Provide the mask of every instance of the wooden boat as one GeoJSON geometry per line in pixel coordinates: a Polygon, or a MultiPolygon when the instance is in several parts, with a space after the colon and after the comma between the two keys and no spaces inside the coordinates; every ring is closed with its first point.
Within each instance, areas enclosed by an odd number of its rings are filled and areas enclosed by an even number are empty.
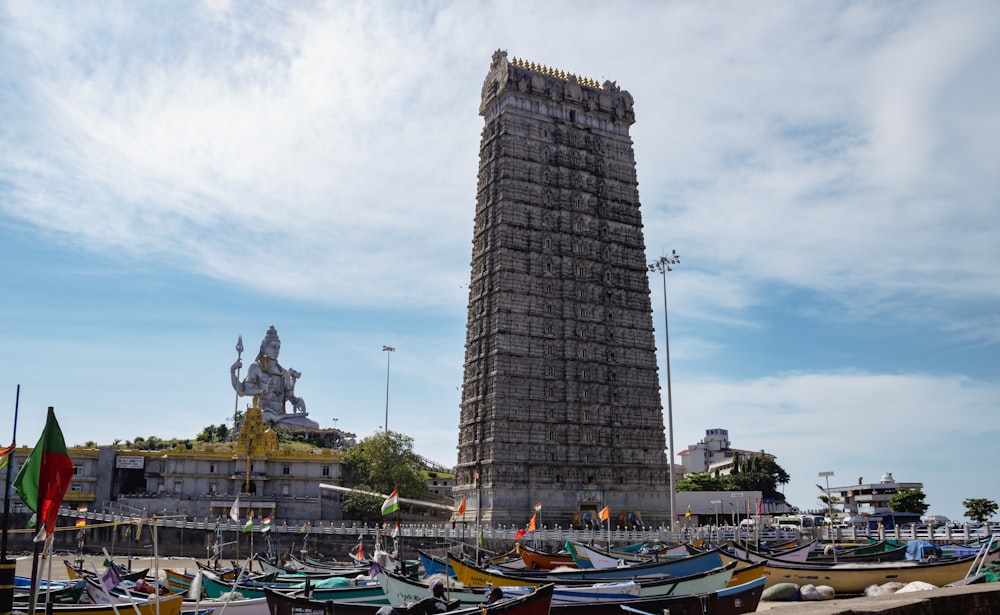
{"type": "Polygon", "coordinates": [[[285,568],[293,572],[314,573],[320,576],[336,576],[352,578],[368,573],[369,566],[343,562],[319,563],[315,560],[311,560],[306,561],[291,555],[285,568]]]}
{"type": "Polygon", "coordinates": [[[767,580],[761,577],[750,582],[713,592],[696,594],[657,597],[583,604],[551,605],[549,615],[621,615],[626,612],[661,613],[672,615],[740,615],[756,612],[767,580]]]}
{"type": "Polygon", "coordinates": [[[378,583],[373,581],[364,581],[357,584],[331,588],[318,587],[317,582],[310,580],[303,583],[277,583],[241,582],[237,584],[220,581],[208,572],[202,571],[202,583],[207,597],[216,599],[228,592],[235,591],[248,598],[254,598],[265,597],[265,589],[273,589],[286,592],[307,593],[317,600],[332,600],[342,602],[363,602],[377,604],[388,604],[386,597],[378,583]]]}
{"type": "MultiPolygon", "coordinates": [[[[172,595],[144,601],[137,601],[132,605],[128,606],[128,615],[180,615],[184,597],[180,595],[172,595]]],[[[124,615],[121,605],[99,604],[60,604],[51,606],[54,615],[124,615]]],[[[35,614],[42,615],[46,613],[47,606],[43,601],[35,606],[35,614]]],[[[18,605],[15,610],[26,611],[27,605],[18,605]]]]}
{"type": "Polygon", "coordinates": [[[764,574],[767,580],[767,587],[786,582],[799,584],[826,585],[832,587],[838,595],[860,595],[869,586],[893,582],[906,583],[921,581],[939,587],[959,581],[965,578],[977,556],[927,563],[911,561],[880,563],[865,563],[821,565],[786,563],[779,560],[768,560],[765,564],[764,574]]]}
{"type": "Polygon", "coordinates": [[[582,543],[567,541],[565,547],[578,568],[612,568],[648,562],[651,558],[640,557],[630,554],[613,554],[582,543]]]}
{"type": "MultiPolygon", "coordinates": [[[[124,581],[130,581],[134,582],[140,579],[147,577],[150,569],[148,568],[132,571],[119,564],[112,562],[112,565],[117,569],[119,577],[124,581]]],[[[94,572],[80,569],[76,567],[68,561],[64,559],[63,561],[66,571],[68,579],[79,579],[94,576],[94,572]]]]}
{"type": "Polygon", "coordinates": [[[624,568],[571,570],[563,571],[534,572],[530,571],[501,573],[483,569],[460,560],[449,554],[449,563],[455,571],[457,578],[468,587],[480,587],[490,585],[508,586],[521,585],[539,585],[551,582],[559,584],[589,584],[626,579],[637,579],[667,575],[676,576],[684,576],[719,568],[724,564],[718,550],[710,550],[696,555],[647,563],[624,568]]]}
{"type": "MultiPolygon", "coordinates": [[[[38,602],[51,602],[55,604],[78,604],[88,584],[85,578],[77,578],[69,581],[41,581],[36,589],[38,602]]],[[[31,577],[15,576],[14,581],[14,602],[30,603],[31,583],[31,577]]]]}
{"type": "MultiPolygon", "coordinates": [[[[271,615],[375,615],[380,607],[378,605],[329,601],[322,601],[288,595],[275,590],[267,589],[266,594],[271,615]]],[[[549,615],[554,586],[550,584],[536,588],[525,596],[501,601],[490,605],[476,605],[460,607],[449,611],[449,615],[549,615]]],[[[407,606],[394,606],[394,610],[401,615],[410,615],[407,606]]]]}
{"type": "Polygon", "coordinates": [[[740,562],[736,562],[737,564],[729,583],[730,587],[744,584],[755,580],[759,578],[763,577],[766,562],[750,563],[740,562]]]}
{"type": "MultiPolygon", "coordinates": [[[[585,603],[632,598],[712,592],[726,588],[736,564],[731,563],[717,569],[681,577],[665,577],[645,579],[641,581],[629,580],[581,585],[556,585],[552,600],[553,604],[585,603]]],[[[395,574],[381,572],[377,577],[391,605],[418,600],[430,596],[431,591],[427,584],[395,574]]],[[[484,599],[487,589],[482,587],[473,588],[456,586],[449,589],[449,598],[457,600],[463,604],[480,604],[484,599]]],[[[521,595],[531,590],[535,586],[509,585],[502,588],[509,591],[504,595],[521,595]]]]}
{"type": "Polygon", "coordinates": [[[809,558],[815,549],[815,541],[810,542],[796,547],[774,551],[760,551],[746,545],[736,544],[732,550],[734,555],[739,558],[752,562],[764,561],[766,558],[775,559],[790,562],[805,563],[809,558]]]}
{"type": "Polygon", "coordinates": [[[454,572],[448,564],[445,558],[439,557],[428,553],[418,548],[417,553],[424,570],[423,576],[428,577],[440,574],[453,577],[455,576],[454,572]]]}
{"type": "MultiPolygon", "coordinates": [[[[185,598],[181,607],[181,615],[223,615],[223,611],[229,615],[268,615],[268,606],[265,598],[244,598],[232,597],[227,600],[192,600],[187,598],[186,594],[181,595],[185,598]]],[[[93,580],[89,580],[89,595],[93,603],[106,605],[115,604],[119,610],[119,615],[134,615],[131,606],[133,602],[137,601],[145,602],[150,600],[149,596],[137,597],[118,587],[110,592],[106,591],[93,580]]]]}
{"type": "Polygon", "coordinates": [[[879,551],[864,552],[864,549],[856,549],[834,555],[816,555],[807,559],[805,563],[813,564],[856,563],[881,562],[896,562],[904,560],[906,556],[907,546],[904,545],[893,548],[879,551]]]}
{"type": "Polygon", "coordinates": [[[527,545],[522,544],[518,547],[521,557],[525,564],[526,570],[552,570],[556,568],[565,566],[572,567],[576,567],[576,563],[571,555],[567,554],[559,554],[546,552],[535,549],[527,545]]]}

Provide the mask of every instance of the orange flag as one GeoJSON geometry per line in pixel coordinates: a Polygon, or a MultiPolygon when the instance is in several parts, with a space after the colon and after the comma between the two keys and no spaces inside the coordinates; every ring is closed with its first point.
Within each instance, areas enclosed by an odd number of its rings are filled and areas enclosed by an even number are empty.
{"type": "Polygon", "coordinates": [[[605,506],[598,514],[599,519],[603,522],[608,521],[610,514],[609,507],[605,506]]]}
{"type": "Polygon", "coordinates": [[[464,495],[463,498],[457,509],[457,514],[460,515],[464,515],[466,511],[466,498],[464,495]]]}
{"type": "Polygon", "coordinates": [[[528,524],[527,529],[528,532],[532,532],[536,531],[536,516],[534,513],[528,524]]]}

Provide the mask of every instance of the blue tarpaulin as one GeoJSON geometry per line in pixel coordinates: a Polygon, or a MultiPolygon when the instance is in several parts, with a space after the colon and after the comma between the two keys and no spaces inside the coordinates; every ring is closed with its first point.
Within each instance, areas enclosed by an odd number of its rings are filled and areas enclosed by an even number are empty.
{"type": "Polygon", "coordinates": [[[943,555],[941,548],[933,542],[924,540],[911,540],[907,542],[907,548],[905,558],[906,560],[915,561],[925,560],[931,557],[939,558],[943,555]]]}

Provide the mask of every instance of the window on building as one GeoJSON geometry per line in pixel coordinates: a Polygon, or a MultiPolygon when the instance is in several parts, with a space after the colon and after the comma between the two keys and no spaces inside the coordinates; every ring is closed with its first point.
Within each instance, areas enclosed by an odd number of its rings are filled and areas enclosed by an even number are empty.
{"type": "Polygon", "coordinates": [[[289,476],[291,473],[291,466],[287,464],[284,464],[282,468],[282,475],[289,476]]]}
{"type": "Polygon", "coordinates": [[[213,495],[217,493],[218,491],[217,483],[211,481],[208,485],[208,492],[213,495]]]}
{"type": "Polygon", "coordinates": [[[323,465],[321,469],[321,475],[325,477],[331,476],[330,475],[330,466],[326,465],[323,465]]]}
{"type": "Polygon", "coordinates": [[[73,467],[73,475],[82,474],[83,470],[83,466],[80,464],[74,464],[73,467]]]}
{"type": "Polygon", "coordinates": [[[214,463],[210,463],[209,469],[209,473],[215,473],[216,471],[216,464],[214,463]]]}

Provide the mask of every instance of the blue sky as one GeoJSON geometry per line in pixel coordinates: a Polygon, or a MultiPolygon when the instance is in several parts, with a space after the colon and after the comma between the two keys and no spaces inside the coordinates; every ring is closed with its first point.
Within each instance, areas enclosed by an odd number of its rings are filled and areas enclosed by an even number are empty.
{"type": "MultiPolygon", "coordinates": [[[[683,261],[668,277],[674,433],[677,451],[701,440],[707,428],[728,428],[734,447],[769,451],[793,477],[785,493],[796,506],[817,507],[818,471],[835,471],[831,486],[875,481],[888,470],[901,482],[923,482],[931,513],[962,519],[965,497],[1000,499],[995,448],[1000,432],[1000,70],[1000,4],[993,2],[334,2],[326,3],[202,2],[13,2],[0,5],[0,234],[3,409],[12,420],[16,385],[22,385],[18,442],[32,445],[53,405],[70,445],[150,436],[186,438],[231,418],[236,404],[227,373],[240,334],[250,361],[270,324],[282,336],[282,364],[303,372],[297,387],[313,419],[366,437],[385,425],[387,370],[389,427],[413,436],[417,452],[446,465],[455,463],[479,137],[479,93],[494,50],[599,80],[612,79],[634,96],[637,121],[632,129],[649,261],[676,248],[683,261]]],[[[659,276],[651,279],[661,368],[663,305],[659,276]]]]}

